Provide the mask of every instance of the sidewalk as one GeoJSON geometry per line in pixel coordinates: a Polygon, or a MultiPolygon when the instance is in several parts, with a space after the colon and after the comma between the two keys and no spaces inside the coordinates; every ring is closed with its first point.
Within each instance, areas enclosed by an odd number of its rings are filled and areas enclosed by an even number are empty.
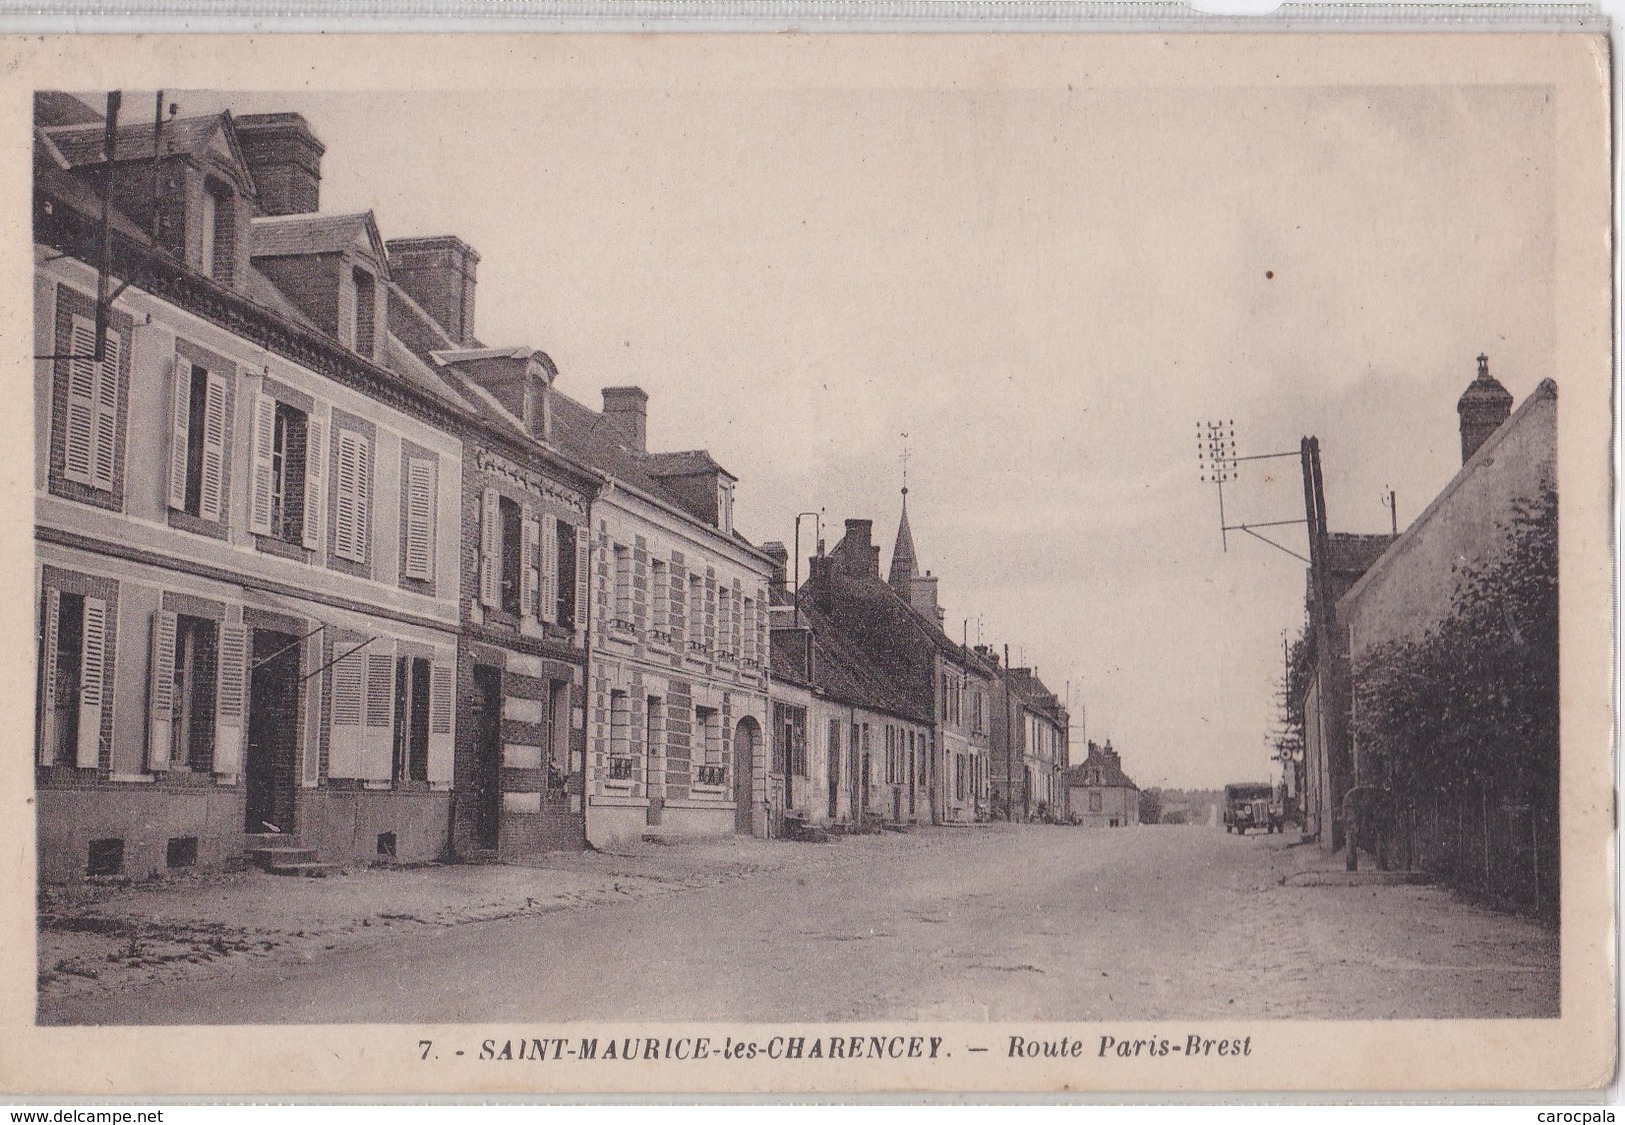
{"type": "Polygon", "coordinates": [[[314,952],[370,943],[410,930],[585,908],[719,886],[763,873],[807,871],[876,861],[876,851],[941,846],[943,834],[927,832],[846,838],[822,846],[738,837],[625,845],[614,852],[550,852],[509,864],[348,867],[320,880],[278,876],[256,870],[177,877],[153,883],[99,884],[42,888],[38,900],[38,980],[42,995],[111,991],[135,982],[228,972],[241,958],[302,960],[314,952]]]}
{"type": "Polygon", "coordinates": [[[1290,831],[1276,837],[1266,837],[1268,847],[1278,852],[1282,869],[1281,884],[1287,886],[1387,886],[1428,884],[1434,880],[1423,872],[1402,870],[1378,870],[1376,857],[1365,852],[1360,853],[1358,871],[1347,871],[1345,852],[1329,853],[1323,850],[1318,841],[1304,841],[1290,831]]]}

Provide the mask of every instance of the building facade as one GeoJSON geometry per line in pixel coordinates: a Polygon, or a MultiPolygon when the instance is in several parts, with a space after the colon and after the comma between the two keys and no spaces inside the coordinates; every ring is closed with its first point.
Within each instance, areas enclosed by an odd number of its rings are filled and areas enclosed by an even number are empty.
{"type": "MultiPolygon", "coordinates": [[[[993,816],[1016,820],[1064,818],[1067,807],[1067,789],[1063,777],[1068,765],[1069,711],[1047,687],[1033,669],[1021,667],[1003,670],[992,694],[992,748],[989,763],[993,816]]],[[[990,646],[976,649],[985,661],[997,668],[1000,659],[990,646]]]]}
{"type": "Polygon", "coordinates": [[[1139,824],[1139,788],[1123,771],[1120,757],[1108,740],[1103,746],[1089,741],[1084,761],[1066,772],[1064,778],[1070,819],[1086,827],[1125,827],[1139,824]]]}
{"type": "Polygon", "coordinates": [[[584,575],[592,645],[586,719],[586,834],[594,845],[649,835],[766,834],[770,795],[767,731],[769,658],[768,589],[771,561],[734,532],[732,517],[734,479],[704,451],[653,454],[647,450],[647,395],[637,387],[606,388],[603,412],[593,411],[562,395],[550,395],[552,430],[564,451],[608,480],[592,508],[586,549],[576,565],[584,575]]]}
{"type": "Polygon", "coordinates": [[[35,166],[36,562],[40,615],[36,782],[41,879],[152,872],[233,861],[267,835],[300,842],[326,860],[435,858],[445,851],[453,785],[463,405],[449,387],[407,363],[388,329],[389,265],[370,215],[314,216],[319,174],[321,146],[295,114],[236,119],[225,113],[170,121],[156,162],[150,124],[113,131],[110,275],[128,282],[101,303],[98,273],[105,138],[103,125],[38,123],[35,166]]]}

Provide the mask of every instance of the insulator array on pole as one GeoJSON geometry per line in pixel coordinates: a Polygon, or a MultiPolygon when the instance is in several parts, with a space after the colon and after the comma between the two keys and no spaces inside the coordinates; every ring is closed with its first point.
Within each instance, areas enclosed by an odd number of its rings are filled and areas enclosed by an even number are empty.
{"type": "Polygon", "coordinates": [[[1235,480],[1238,475],[1237,451],[1233,420],[1197,422],[1198,457],[1200,480],[1204,483],[1220,484],[1235,480]]]}

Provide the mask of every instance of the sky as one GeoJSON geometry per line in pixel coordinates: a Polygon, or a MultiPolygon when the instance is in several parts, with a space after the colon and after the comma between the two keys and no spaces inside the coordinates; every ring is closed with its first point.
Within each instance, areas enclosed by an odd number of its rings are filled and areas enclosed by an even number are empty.
{"type": "MultiPolygon", "coordinates": [[[[1003,646],[1073,704],[1073,741],[1110,739],[1139,785],[1204,786],[1267,777],[1283,636],[1303,623],[1304,563],[1242,534],[1222,546],[1216,490],[1197,479],[1197,421],[1233,420],[1239,454],[1293,451],[1306,434],[1319,436],[1332,531],[1385,532],[1391,488],[1403,528],[1460,467],[1456,404],[1481,351],[1518,402],[1553,370],[1554,139],[1548,94],[1539,87],[1418,87],[1103,89],[1058,80],[1017,90],[977,89],[570,89],[495,98],[436,92],[171,94],[185,112],[298,110],[324,142],[323,211],[374,210],[385,238],[455,233],[480,251],[476,331],[485,344],[541,346],[559,365],[558,389],[596,408],[601,387],[634,382],[648,391],[650,449],[708,448],[737,477],[736,526],[753,541],[793,540],[795,512],[820,510],[831,547],[847,518],[873,519],[886,567],[897,523],[906,433],[910,520],[921,566],[938,575],[950,635],[1003,646]]],[[[1231,522],[1302,518],[1296,461],[1249,462],[1225,498],[1231,522]]],[[[1283,546],[1305,554],[1302,527],[1273,529],[1283,546]]]]}

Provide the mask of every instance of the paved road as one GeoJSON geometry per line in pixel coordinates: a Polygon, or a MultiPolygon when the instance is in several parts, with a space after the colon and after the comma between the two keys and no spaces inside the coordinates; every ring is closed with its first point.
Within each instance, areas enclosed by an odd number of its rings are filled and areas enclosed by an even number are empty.
{"type": "Polygon", "coordinates": [[[627,902],[383,935],[363,945],[239,964],[191,979],[141,985],[109,996],[49,998],[42,1002],[42,1023],[458,1022],[604,1020],[814,1021],[901,1018],[1024,1020],[1062,1019],[1492,1017],[1556,1015],[1558,990],[1556,936],[1530,923],[1470,906],[1433,887],[1284,887],[1279,879],[1308,857],[1279,837],[1235,837],[1207,828],[1157,826],[1115,831],[997,826],[845,840],[824,846],[744,842],[765,860],[744,878],[627,902]]]}

